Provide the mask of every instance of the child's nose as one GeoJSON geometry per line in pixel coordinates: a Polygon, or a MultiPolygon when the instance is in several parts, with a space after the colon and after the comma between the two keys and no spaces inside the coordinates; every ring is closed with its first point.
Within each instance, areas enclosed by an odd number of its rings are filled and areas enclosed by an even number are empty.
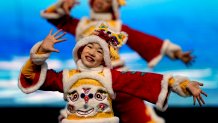
{"type": "Polygon", "coordinates": [[[92,49],[93,50],[90,50],[89,54],[93,56],[95,56],[96,51],[92,49]]]}

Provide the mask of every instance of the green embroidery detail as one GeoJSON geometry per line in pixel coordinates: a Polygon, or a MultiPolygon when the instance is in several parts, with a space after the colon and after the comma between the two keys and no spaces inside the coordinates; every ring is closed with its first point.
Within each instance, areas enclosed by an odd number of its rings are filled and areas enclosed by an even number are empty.
{"type": "Polygon", "coordinates": [[[131,74],[135,74],[137,72],[135,71],[131,71],[131,74]]]}
{"type": "Polygon", "coordinates": [[[142,71],[141,76],[143,76],[147,73],[145,72],[143,72],[142,71]]]}
{"type": "Polygon", "coordinates": [[[121,71],[121,74],[126,74],[128,72],[126,71],[121,71]]]}

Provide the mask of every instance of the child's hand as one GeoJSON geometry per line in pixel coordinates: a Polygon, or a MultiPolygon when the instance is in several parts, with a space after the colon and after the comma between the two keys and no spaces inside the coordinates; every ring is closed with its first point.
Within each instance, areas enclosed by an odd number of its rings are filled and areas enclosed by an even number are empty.
{"type": "Polygon", "coordinates": [[[206,104],[205,103],[201,95],[202,94],[206,96],[207,98],[207,94],[200,89],[200,86],[203,86],[203,84],[198,82],[193,81],[191,82],[187,85],[187,87],[188,91],[192,94],[194,103],[194,106],[196,102],[196,98],[200,106],[202,106],[202,104],[206,104]]]}
{"type": "Polygon", "coordinates": [[[38,53],[43,53],[54,52],[58,52],[60,51],[54,48],[54,44],[61,42],[67,40],[65,39],[60,39],[67,33],[65,32],[61,34],[59,33],[63,30],[61,29],[59,30],[52,35],[52,31],[54,30],[51,29],[49,34],[48,35],[43,41],[38,51],[38,53]],[[61,35],[58,35],[59,34],[61,35]]]}
{"type": "Polygon", "coordinates": [[[191,55],[192,52],[191,51],[183,52],[180,50],[177,51],[176,50],[174,54],[176,58],[181,60],[182,62],[188,66],[192,64],[192,61],[193,63],[195,59],[196,58],[191,55]]]}
{"type": "Polygon", "coordinates": [[[76,4],[78,4],[80,3],[76,0],[62,0],[64,1],[62,6],[64,10],[67,15],[70,15],[70,11],[72,7],[73,8],[76,4]]]}

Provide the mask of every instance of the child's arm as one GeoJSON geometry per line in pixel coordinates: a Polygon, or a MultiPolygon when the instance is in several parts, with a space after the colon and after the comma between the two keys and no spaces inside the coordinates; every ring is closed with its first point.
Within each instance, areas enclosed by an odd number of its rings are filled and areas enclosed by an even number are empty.
{"type": "Polygon", "coordinates": [[[75,31],[78,24],[79,20],[70,16],[70,11],[78,2],[75,0],[59,0],[57,3],[49,7],[41,12],[41,16],[46,19],[51,23],[57,27],[57,28],[65,30],[65,31],[70,33],[74,35],[75,35],[75,31]]]}
{"type": "Polygon", "coordinates": [[[150,35],[144,33],[133,29],[125,25],[122,25],[122,31],[125,31],[128,35],[128,39],[127,44],[148,62],[148,66],[152,68],[153,67],[166,55],[172,59],[178,59],[182,61],[183,63],[188,64],[192,62],[193,58],[193,56],[191,56],[191,52],[183,52],[179,45],[174,44],[168,40],[162,40],[154,36],[150,35]]]}
{"type": "Polygon", "coordinates": [[[25,93],[30,93],[35,91],[39,89],[41,90],[58,91],[62,92],[63,91],[62,78],[62,72],[58,73],[52,70],[47,70],[47,65],[45,61],[49,56],[50,52],[58,52],[58,50],[53,47],[55,43],[61,42],[62,41],[66,39],[60,39],[65,33],[62,34],[58,36],[57,37],[58,33],[62,30],[59,30],[59,31],[52,35],[52,31],[50,31],[49,35],[41,42],[37,43],[31,50],[31,55],[30,59],[26,62],[21,71],[20,77],[19,80],[19,86],[21,90],[25,93]]]}
{"type": "MultiPolygon", "coordinates": [[[[196,96],[197,94],[199,99],[202,98],[198,96],[201,94],[206,94],[201,91],[197,91],[197,86],[193,86],[188,79],[189,78],[178,76],[164,75],[152,73],[136,72],[121,72],[113,70],[112,69],[112,74],[113,88],[115,92],[120,92],[118,91],[125,93],[138,97],[142,99],[150,102],[156,104],[159,109],[164,111],[167,107],[167,102],[169,94],[171,90],[180,95],[181,96],[189,96],[193,95],[196,96]],[[191,94],[190,92],[189,90],[191,90],[191,94]],[[199,93],[199,92],[201,92],[203,93],[199,93]]],[[[204,102],[204,101],[202,101],[198,103],[204,102]]]]}

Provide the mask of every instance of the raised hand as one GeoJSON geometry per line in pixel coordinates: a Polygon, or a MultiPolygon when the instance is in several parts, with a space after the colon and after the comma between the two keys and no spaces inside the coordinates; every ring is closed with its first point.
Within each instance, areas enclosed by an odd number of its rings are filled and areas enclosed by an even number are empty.
{"type": "Polygon", "coordinates": [[[38,53],[47,53],[54,52],[58,52],[60,51],[54,48],[54,44],[61,42],[67,40],[65,39],[60,39],[67,33],[65,32],[61,34],[60,34],[62,30],[62,29],[59,30],[53,34],[52,33],[53,29],[51,29],[49,34],[47,36],[43,41],[38,51],[38,53]]]}
{"type": "Polygon", "coordinates": [[[201,105],[205,104],[205,102],[202,97],[201,94],[202,94],[207,97],[207,94],[201,90],[200,86],[204,86],[202,85],[204,84],[199,82],[193,81],[189,83],[187,87],[187,90],[191,93],[193,97],[194,105],[196,104],[196,98],[200,106],[203,106],[201,105]]]}
{"type": "Polygon", "coordinates": [[[182,53],[179,59],[185,64],[188,66],[193,65],[191,64],[195,61],[195,57],[191,55],[192,52],[191,51],[187,51],[187,52],[182,53]]]}
{"type": "Polygon", "coordinates": [[[193,65],[191,64],[195,61],[195,57],[191,55],[193,53],[191,51],[183,52],[180,50],[178,50],[174,52],[174,54],[175,58],[180,59],[184,64],[188,66],[193,65]]]}
{"type": "Polygon", "coordinates": [[[70,11],[72,7],[73,8],[76,4],[78,4],[80,3],[76,0],[63,0],[63,5],[62,6],[64,10],[67,15],[70,15],[70,11]]]}

